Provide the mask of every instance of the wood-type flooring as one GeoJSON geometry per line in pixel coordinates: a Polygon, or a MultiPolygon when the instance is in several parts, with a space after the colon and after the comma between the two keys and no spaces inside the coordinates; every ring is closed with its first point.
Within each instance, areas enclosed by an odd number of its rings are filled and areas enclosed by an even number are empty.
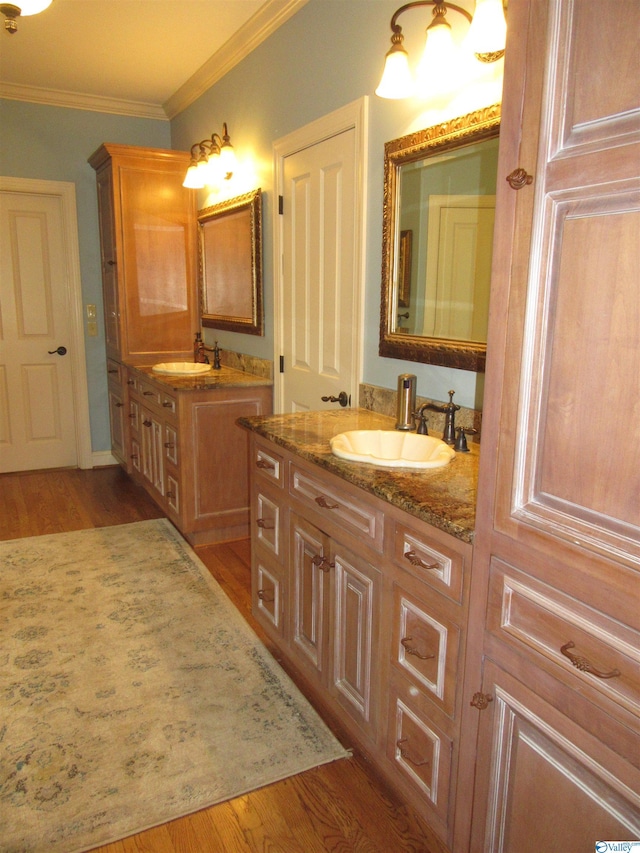
{"type": "MultiPolygon", "coordinates": [[[[376,774],[364,757],[354,750],[353,758],[319,767],[245,795],[99,848],[93,853],[325,853],[403,853],[448,853],[417,813],[401,802],[376,774]]],[[[0,540],[140,521],[164,515],[141,488],[117,467],[87,471],[72,469],[0,474],[0,540]]],[[[247,540],[199,548],[196,552],[267,646],[273,648],[252,618],[250,592],[250,546],[247,540]]],[[[334,721],[326,720],[347,748],[352,746],[334,721]]]]}

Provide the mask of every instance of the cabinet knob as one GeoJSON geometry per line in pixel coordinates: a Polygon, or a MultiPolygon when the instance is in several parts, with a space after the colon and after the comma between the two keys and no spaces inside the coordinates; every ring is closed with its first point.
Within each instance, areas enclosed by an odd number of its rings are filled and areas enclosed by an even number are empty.
{"type": "Polygon", "coordinates": [[[267,519],[259,518],[256,522],[258,527],[262,529],[275,529],[275,521],[271,519],[267,519]]]}
{"type": "Polygon", "coordinates": [[[526,172],[523,168],[515,168],[506,178],[507,181],[512,189],[517,190],[529,185],[533,182],[533,177],[526,172]]]}
{"type": "Polygon", "coordinates": [[[143,420],[143,425],[146,427],[150,427],[152,426],[152,422],[150,420],[146,419],[147,420],[143,420]]]}
{"type": "Polygon", "coordinates": [[[432,564],[428,564],[419,557],[414,550],[409,550],[403,553],[404,558],[408,560],[412,565],[421,567],[428,570],[432,570],[440,568],[439,563],[432,564]]]}
{"type": "Polygon", "coordinates": [[[569,659],[572,665],[581,671],[586,672],[598,678],[607,679],[617,677],[622,674],[618,669],[614,669],[607,672],[604,672],[594,667],[587,658],[569,651],[570,649],[575,648],[574,642],[569,641],[560,648],[560,652],[569,659]]]}
{"type": "Polygon", "coordinates": [[[485,710],[488,706],[489,703],[493,701],[493,697],[489,694],[485,694],[481,692],[478,692],[473,695],[470,705],[477,708],[479,710],[485,710]]]}
{"type": "Polygon", "coordinates": [[[335,563],[330,562],[327,558],[322,555],[318,554],[313,557],[311,561],[313,565],[323,572],[328,573],[330,569],[335,567],[335,563]]]}
{"type": "Polygon", "coordinates": [[[123,407],[124,405],[124,403],[120,401],[119,401],[115,403],[115,407],[123,407]]]}

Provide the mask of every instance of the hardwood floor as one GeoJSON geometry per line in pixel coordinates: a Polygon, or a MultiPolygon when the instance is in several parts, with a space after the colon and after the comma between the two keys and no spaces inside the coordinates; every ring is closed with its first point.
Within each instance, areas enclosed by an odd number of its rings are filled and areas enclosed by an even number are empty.
{"type": "MultiPolygon", "coordinates": [[[[361,755],[355,752],[352,758],[319,767],[245,795],[96,849],[94,853],[274,853],[347,853],[352,850],[361,853],[447,853],[446,849],[414,811],[398,800],[377,776],[361,755]]],[[[117,467],[90,471],[66,470],[0,475],[0,540],[139,521],[164,515],[147,495],[117,467]]],[[[196,549],[199,556],[267,646],[269,642],[251,617],[250,586],[250,543],[244,540],[196,549]]],[[[332,720],[327,721],[346,748],[351,745],[332,720]]]]}

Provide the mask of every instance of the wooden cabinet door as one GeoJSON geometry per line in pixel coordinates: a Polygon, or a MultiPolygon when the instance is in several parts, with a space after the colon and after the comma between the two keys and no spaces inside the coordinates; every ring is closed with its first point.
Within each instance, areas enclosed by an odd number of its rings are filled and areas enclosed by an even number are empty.
{"type": "Polygon", "coordinates": [[[290,512],[290,578],[291,649],[304,670],[311,673],[316,680],[325,685],[329,663],[330,559],[330,548],[329,537],[301,516],[290,512]]]}
{"type": "MultiPolygon", "coordinates": [[[[476,792],[476,809],[485,819],[476,821],[470,849],[476,851],[500,851],[504,853],[539,853],[542,849],[572,852],[597,850],[596,842],[606,840],[627,841],[640,839],[640,768],[632,766],[600,739],[587,732],[555,707],[572,702],[585,705],[584,700],[575,698],[564,685],[547,680],[538,685],[535,670],[519,673],[520,678],[514,678],[489,661],[485,667],[483,693],[493,699],[482,712],[477,760],[483,771],[476,792]],[[546,699],[549,693],[554,704],[546,699]]],[[[598,726],[605,732],[614,733],[616,723],[600,711],[585,709],[597,717],[598,726]]],[[[629,738],[623,730],[616,733],[621,738],[629,738]]]]}
{"type": "Polygon", "coordinates": [[[111,449],[114,456],[121,462],[126,463],[126,445],[125,404],[123,398],[122,389],[116,387],[114,382],[110,380],[108,386],[108,393],[111,433],[111,449]]]}
{"type": "MultiPolygon", "coordinates": [[[[640,97],[640,52],[636,43],[640,25],[640,3],[620,0],[613,15],[594,16],[591,4],[561,0],[525,0],[508,6],[509,29],[503,98],[483,437],[475,537],[465,705],[466,761],[476,761],[472,730],[487,713],[469,707],[488,656],[524,681],[527,659],[539,665],[523,646],[516,655],[483,631],[491,565],[503,563],[618,622],[622,633],[640,628],[640,328],[640,97]]],[[[628,773],[640,752],[637,721],[630,755],[621,738],[602,759],[602,771],[611,774],[606,785],[591,784],[582,755],[592,753],[590,738],[597,737],[597,716],[568,730],[555,772],[541,708],[526,737],[510,741],[504,761],[514,760],[514,775],[494,778],[515,803],[502,812],[498,843],[492,829],[481,850],[532,850],[527,839],[547,832],[525,815],[527,798],[541,806],[536,819],[550,823],[549,810],[553,807],[553,827],[571,834],[579,829],[577,814],[593,829],[581,784],[591,790],[592,811],[610,814],[612,823],[602,823],[603,833],[619,827],[616,806],[606,798],[619,761],[628,756],[628,773]],[[563,757],[572,751],[577,770],[563,757]],[[560,783],[566,797],[553,794],[560,783]],[[516,778],[523,788],[513,793],[516,778]]],[[[495,699],[490,714],[514,714],[499,723],[495,740],[480,738],[485,760],[478,763],[477,788],[487,784],[486,774],[505,751],[501,731],[525,718],[515,706],[495,699]]],[[[573,711],[571,692],[562,691],[559,672],[557,707],[570,721],[573,711]]],[[[476,808],[473,822],[491,825],[500,818],[476,808]]],[[[553,849],[588,849],[583,845],[567,845],[553,838],[553,849]]],[[[531,628],[545,644],[543,624],[531,628]]],[[[540,670],[533,668],[528,675],[534,685],[540,670]]],[[[623,713],[611,702],[612,717],[623,713]]],[[[589,850],[598,839],[588,835],[589,850]]]]}
{"type": "Polygon", "coordinates": [[[379,692],[375,669],[379,664],[379,631],[382,576],[378,570],[337,543],[332,542],[329,564],[332,593],[331,600],[331,636],[332,658],[331,690],[339,703],[371,737],[375,738],[377,727],[379,692]]]}

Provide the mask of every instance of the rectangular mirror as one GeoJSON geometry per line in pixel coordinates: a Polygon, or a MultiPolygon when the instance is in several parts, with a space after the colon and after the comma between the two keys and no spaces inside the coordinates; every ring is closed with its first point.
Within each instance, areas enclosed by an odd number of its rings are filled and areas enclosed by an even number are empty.
{"type": "Polygon", "coordinates": [[[203,209],[198,212],[199,283],[202,326],[258,335],[264,334],[262,280],[262,215],[261,188],[251,192],[203,209]]]}
{"type": "Polygon", "coordinates": [[[495,206],[500,106],[495,105],[389,142],[385,146],[380,355],[476,371],[485,371],[486,344],[495,206]]]}

